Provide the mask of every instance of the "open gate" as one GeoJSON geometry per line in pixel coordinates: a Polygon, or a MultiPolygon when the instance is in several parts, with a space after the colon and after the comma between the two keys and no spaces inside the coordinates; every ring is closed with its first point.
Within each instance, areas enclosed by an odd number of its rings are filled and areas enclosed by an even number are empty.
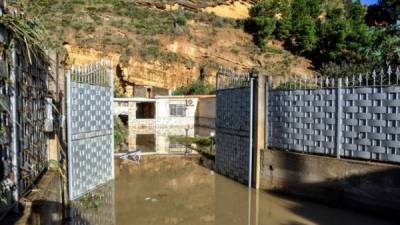
{"type": "Polygon", "coordinates": [[[106,61],[102,61],[97,63],[83,66],[73,66],[71,70],[67,75],[67,127],[68,149],[68,177],[69,199],[74,200],[80,197],[86,193],[114,178],[114,162],[113,157],[114,149],[112,104],[113,100],[113,72],[111,62],[106,61]]]}

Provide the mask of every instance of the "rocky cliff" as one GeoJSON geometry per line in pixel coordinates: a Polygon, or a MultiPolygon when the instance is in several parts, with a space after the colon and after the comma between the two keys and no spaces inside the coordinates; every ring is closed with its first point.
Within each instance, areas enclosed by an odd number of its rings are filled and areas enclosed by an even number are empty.
{"type": "Polygon", "coordinates": [[[280,77],[288,76],[295,74],[310,76],[314,73],[311,67],[311,63],[303,58],[295,56],[285,50],[280,43],[275,41],[268,43],[266,51],[262,52],[253,44],[251,36],[243,31],[243,19],[247,18],[252,1],[229,1],[169,0],[165,1],[143,0],[102,0],[95,3],[88,1],[70,1],[66,3],[60,0],[53,2],[42,1],[29,5],[27,10],[29,14],[41,15],[40,19],[51,32],[55,40],[66,47],[69,57],[68,64],[83,64],[95,61],[101,58],[108,58],[112,60],[115,67],[116,83],[116,90],[119,95],[131,96],[134,85],[146,85],[166,88],[172,90],[189,82],[203,78],[210,83],[214,83],[218,64],[238,70],[247,70],[256,68],[271,76],[280,77]]]}

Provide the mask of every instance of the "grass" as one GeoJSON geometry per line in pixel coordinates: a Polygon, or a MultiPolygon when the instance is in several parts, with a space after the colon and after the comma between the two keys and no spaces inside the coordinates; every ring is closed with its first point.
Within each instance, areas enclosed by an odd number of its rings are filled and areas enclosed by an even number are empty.
{"type": "Polygon", "coordinates": [[[102,206],[105,196],[101,193],[88,193],[83,196],[83,197],[79,199],[77,203],[83,207],[84,209],[96,211],[102,206]]]}

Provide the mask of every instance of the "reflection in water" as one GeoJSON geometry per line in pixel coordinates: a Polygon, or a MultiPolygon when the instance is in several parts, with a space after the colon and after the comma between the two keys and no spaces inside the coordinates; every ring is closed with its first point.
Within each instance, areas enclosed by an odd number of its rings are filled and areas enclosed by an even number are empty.
{"type": "Polygon", "coordinates": [[[168,154],[185,153],[186,149],[185,146],[171,140],[170,136],[187,136],[194,137],[194,128],[162,128],[151,131],[154,133],[148,133],[148,131],[144,129],[145,130],[137,130],[133,131],[131,130],[132,134],[130,134],[130,147],[133,149],[139,149],[146,153],[168,154]]]}
{"type": "MultiPolygon", "coordinates": [[[[101,209],[95,213],[89,212],[89,216],[81,216],[89,223],[72,223],[79,224],[106,225],[110,224],[123,225],[173,225],[177,224],[186,225],[306,225],[381,225],[390,223],[365,215],[312,203],[274,196],[263,191],[250,190],[246,187],[197,165],[194,159],[164,157],[146,157],[139,165],[128,162],[118,162],[116,167],[115,194],[112,188],[107,190],[114,194],[108,194],[116,204],[103,204],[105,211],[101,209]]],[[[78,212],[85,214],[85,210],[78,212]]]]}
{"type": "Polygon", "coordinates": [[[137,134],[136,137],[136,145],[135,149],[139,149],[143,151],[141,152],[153,152],[155,148],[156,144],[156,139],[155,134],[137,134]]]}

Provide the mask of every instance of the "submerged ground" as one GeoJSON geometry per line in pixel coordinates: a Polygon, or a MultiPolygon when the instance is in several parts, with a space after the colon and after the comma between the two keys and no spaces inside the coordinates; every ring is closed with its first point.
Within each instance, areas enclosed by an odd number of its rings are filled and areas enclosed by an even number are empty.
{"type": "Polygon", "coordinates": [[[91,197],[89,205],[85,200],[81,201],[71,224],[77,224],[83,221],[87,224],[141,225],[165,225],[169,224],[200,225],[210,224],[221,225],[243,225],[247,224],[258,225],[311,225],[315,224],[328,225],[377,225],[390,223],[367,215],[340,209],[332,208],[317,204],[274,195],[261,191],[249,190],[244,186],[219,175],[198,165],[197,160],[179,157],[161,157],[154,156],[145,158],[139,163],[116,161],[116,180],[103,188],[103,192],[96,192],[98,197],[91,197]]]}

